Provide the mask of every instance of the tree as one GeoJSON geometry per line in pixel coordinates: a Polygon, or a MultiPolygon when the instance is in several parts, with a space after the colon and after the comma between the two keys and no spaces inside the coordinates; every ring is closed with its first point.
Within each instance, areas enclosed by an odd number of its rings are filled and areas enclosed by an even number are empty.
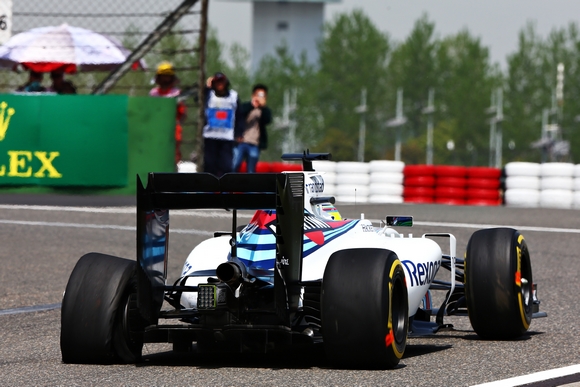
{"type": "Polygon", "coordinates": [[[570,141],[572,146],[571,153],[580,154],[580,137],[577,133],[579,124],[575,118],[580,110],[580,84],[580,72],[580,38],[577,24],[571,23],[567,28],[553,29],[545,40],[536,33],[534,24],[529,23],[520,31],[517,51],[508,56],[508,78],[506,115],[505,134],[516,143],[516,148],[508,154],[507,160],[519,160],[540,161],[540,152],[531,150],[529,145],[540,138],[543,111],[548,109],[550,123],[558,122],[561,126],[564,138],[570,141]],[[558,63],[564,63],[565,69],[564,104],[561,111],[554,102],[557,69],[558,63]],[[559,115],[560,110],[563,114],[559,115]]]}
{"type": "Polygon", "coordinates": [[[428,102],[429,88],[435,89],[435,142],[434,163],[458,163],[466,165],[474,164],[478,165],[487,164],[487,152],[489,141],[487,119],[485,110],[489,105],[489,97],[493,87],[501,83],[501,76],[498,68],[490,63],[489,50],[481,44],[480,40],[472,36],[465,30],[442,39],[435,36],[435,25],[425,15],[416,22],[410,36],[394,50],[389,65],[389,88],[394,95],[396,88],[403,88],[405,115],[408,120],[404,127],[406,145],[403,149],[402,156],[403,160],[411,163],[424,162],[426,150],[426,118],[423,111],[428,102]],[[456,147],[451,153],[440,146],[452,139],[456,147]],[[441,140],[440,128],[445,128],[445,139],[441,140]]]}
{"type": "Polygon", "coordinates": [[[262,159],[279,160],[282,152],[285,148],[284,143],[288,144],[288,128],[281,120],[283,112],[284,94],[296,91],[296,108],[291,114],[290,118],[296,122],[296,148],[287,150],[294,152],[301,152],[305,147],[310,148],[318,141],[321,132],[320,119],[320,113],[316,99],[315,90],[316,71],[314,66],[308,63],[305,52],[296,60],[285,44],[276,49],[276,55],[267,55],[262,59],[255,76],[255,82],[265,84],[269,87],[268,104],[272,111],[276,121],[269,128],[269,147],[263,155],[262,159]]]}
{"type": "MultiPolygon", "coordinates": [[[[436,70],[445,71],[444,67],[437,68],[437,56],[438,42],[434,34],[435,24],[429,21],[425,14],[415,22],[413,29],[407,39],[396,47],[393,51],[388,68],[389,84],[389,93],[394,96],[398,88],[402,88],[404,93],[404,101],[405,115],[408,121],[404,128],[408,139],[424,133],[426,124],[423,119],[422,110],[426,107],[429,89],[437,86],[440,75],[436,70]]],[[[394,103],[389,113],[394,117],[394,103]]]]}
{"type": "MultiPolygon", "coordinates": [[[[448,121],[447,127],[455,128],[450,133],[455,144],[454,157],[458,162],[464,165],[488,165],[489,135],[488,116],[485,111],[489,107],[491,91],[502,85],[502,78],[498,67],[490,63],[488,48],[482,46],[480,39],[471,36],[466,29],[457,34],[448,37],[440,41],[437,48],[437,98],[440,102],[437,117],[440,121],[448,121]]],[[[435,156],[436,162],[439,157],[435,156]]]]}
{"type": "Polygon", "coordinates": [[[320,65],[316,84],[317,94],[316,103],[320,108],[324,127],[326,132],[316,149],[322,151],[332,151],[335,160],[354,160],[357,156],[359,134],[359,118],[354,109],[360,104],[362,87],[367,89],[367,132],[366,149],[367,159],[378,158],[384,154],[386,145],[384,124],[387,118],[383,111],[387,101],[386,92],[386,65],[391,46],[388,36],[380,31],[360,9],[352,12],[339,15],[325,27],[325,37],[319,46],[320,56],[320,65]]]}

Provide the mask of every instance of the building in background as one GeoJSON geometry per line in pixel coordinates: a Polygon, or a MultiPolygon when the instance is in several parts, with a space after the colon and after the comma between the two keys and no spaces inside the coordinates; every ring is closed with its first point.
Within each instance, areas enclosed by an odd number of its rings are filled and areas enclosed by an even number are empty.
{"type": "Polygon", "coordinates": [[[274,54],[276,47],[286,44],[292,54],[297,58],[305,51],[309,63],[315,63],[318,59],[317,44],[323,37],[324,7],[326,3],[338,3],[342,0],[228,0],[232,1],[252,1],[253,5],[252,38],[251,58],[252,70],[255,71],[263,57],[268,54],[274,54]]]}

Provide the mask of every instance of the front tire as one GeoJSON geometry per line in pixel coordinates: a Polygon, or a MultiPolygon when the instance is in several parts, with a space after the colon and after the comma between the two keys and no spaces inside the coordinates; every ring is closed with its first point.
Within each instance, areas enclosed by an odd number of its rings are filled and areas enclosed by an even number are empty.
{"type": "Polygon", "coordinates": [[[533,283],[531,263],[527,245],[522,235],[516,230],[509,228],[496,228],[476,231],[469,240],[465,262],[465,288],[468,313],[472,327],[479,336],[485,339],[512,339],[522,336],[529,328],[533,311],[533,304],[532,289],[533,283]]]}
{"type": "Polygon", "coordinates": [[[140,360],[143,343],[143,330],[144,324],[136,305],[136,271],[137,265],[134,261],[97,253],[90,253],[83,256],[77,263],[69,279],[63,300],[61,315],[61,333],[60,342],[63,363],[99,364],[124,363],[134,363],[140,360]]]}
{"type": "Polygon", "coordinates": [[[350,249],[336,252],[330,258],[324,273],[321,296],[322,329],[326,355],[333,364],[343,367],[378,369],[392,368],[396,367],[403,355],[406,345],[408,326],[408,299],[403,268],[396,254],[390,250],[372,249],[350,249]]]}

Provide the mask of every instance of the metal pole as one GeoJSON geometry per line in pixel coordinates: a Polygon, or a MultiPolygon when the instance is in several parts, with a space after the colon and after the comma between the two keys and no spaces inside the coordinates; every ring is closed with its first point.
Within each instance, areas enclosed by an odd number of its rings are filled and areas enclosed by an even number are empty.
{"type": "Polygon", "coordinates": [[[563,110],[563,106],[564,102],[563,97],[564,77],[564,73],[565,67],[563,63],[559,63],[557,66],[557,79],[556,94],[556,98],[558,105],[558,118],[560,126],[562,126],[563,110]]]}
{"type": "MultiPolygon", "coordinates": [[[[290,145],[291,147],[290,152],[294,152],[297,151],[296,136],[296,121],[293,116],[289,122],[290,126],[289,130],[290,136],[290,145]]],[[[296,109],[297,93],[297,89],[293,87],[290,97],[290,101],[289,112],[293,113],[296,109]]]]}
{"type": "MultiPolygon", "coordinates": [[[[495,167],[495,160],[496,138],[496,118],[491,116],[490,120],[490,124],[489,147],[489,167],[495,167]]],[[[491,101],[490,108],[486,110],[491,113],[497,113],[496,100],[495,95],[496,97],[496,92],[492,90],[491,97],[491,101]]]]}
{"type": "Polygon", "coordinates": [[[541,163],[543,163],[547,161],[548,142],[548,138],[547,129],[549,122],[549,109],[544,109],[543,112],[542,116],[541,139],[541,163]]]}
{"type": "Polygon", "coordinates": [[[295,152],[297,147],[296,142],[296,120],[290,115],[296,110],[297,92],[297,88],[292,88],[294,89],[284,91],[284,95],[282,115],[282,121],[280,127],[285,128],[289,131],[286,134],[286,140],[282,145],[282,153],[290,153],[295,152]]]}
{"type": "MultiPolygon", "coordinates": [[[[403,89],[398,87],[397,94],[396,119],[403,121],[403,89]]],[[[395,160],[400,162],[401,158],[401,129],[402,125],[398,125],[396,134],[395,155],[395,160]]]]}
{"type": "Polygon", "coordinates": [[[434,89],[430,87],[428,98],[428,105],[426,109],[424,109],[424,113],[428,114],[427,131],[427,144],[426,165],[433,165],[433,114],[435,110],[434,105],[434,89]]]}
{"type": "Polygon", "coordinates": [[[197,142],[196,150],[197,156],[197,171],[204,171],[204,153],[203,128],[205,125],[205,101],[206,75],[206,42],[207,22],[208,8],[209,0],[201,0],[201,18],[200,25],[199,48],[199,64],[200,68],[198,82],[199,86],[198,95],[199,100],[198,123],[196,138],[197,142]]]}
{"type": "Polygon", "coordinates": [[[364,87],[361,92],[361,104],[354,110],[360,114],[359,135],[358,160],[360,162],[364,162],[365,145],[366,137],[366,118],[367,104],[366,100],[367,96],[367,91],[364,87]]]}
{"type": "Polygon", "coordinates": [[[289,104],[290,106],[289,98],[290,98],[289,94],[289,90],[284,90],[283,100],[282,119],[282,123],[281,128],[285,128],[289,131],[285,136],[287,140],[282,144],[282,153],[289,153],[292,151],[289,146],[290,138],[290,128],[289,117],[290,111],[289,104]]]}
{"type": "Polygon", "coordinates": [[[502,127],[501,123],[503,120],[503,89],[499,88],[497,90],[497,103],[496,126],[497,124],[496,131],[496,158],[495,160],[496,164],[496,168],[502,168],[502,144],[503,140],[502,127]]]}

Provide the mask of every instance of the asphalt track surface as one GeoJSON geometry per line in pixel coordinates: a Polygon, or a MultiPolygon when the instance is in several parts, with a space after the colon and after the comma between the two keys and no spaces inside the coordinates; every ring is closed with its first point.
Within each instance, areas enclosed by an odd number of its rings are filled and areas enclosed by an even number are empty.
{"type": "MultiPolygon", "coordinates": [[[[469,207],[453,207],[433,205],[373,205],[343,206],[340,211],[348,217],[359,217],[362,211],[367,218],[378,219],[386,215],[413,215],[417,225],[404,231],[418,236],[427,232],[451,232],[457,237],[458,255],[463,255],[469,236],[480,225],[498,225],[521,226],[530,250],[534,276],[542,309],[549,317],[533,321],[528,335],[516,341],[482,341],[472,330],[467,317],[445,318],[455,329],[427,338],[411,338],[398,369],[381,371],[332,369],[327,362],[321,346],[284,355],[253,356],[249,355],[222,356],[174,355],[169,344],[145,344],[143,362],[137,365],[71,365],[62,363],[59,345],[60,311],[58,307],[69,276],[76,262],[83,253],[94,251],[135,259],[135,217],[132,199],[120,198],[5,196],[0,196],[0,385],[7,386],[48,385],[151,386],[380,386],[470,386],[562,367],[580,364],[579,290],[580,260],[580,211],[564,210],[469,207]],[[51,206],[96,206],[120,205],[129,206],[95,211],[77,207],[57,208],[51,206]],[[42,207],[11,206],[13,204],[47,205],[42,207]],[[26,307],[49,309],[37,311],[26,307]]],[[[169,279],[178,277],[184,261],[191,249],[215,230],[227,230],[230,224],[229,217],[216,217],[206,212],[174,214],[171,219],[169,279]]],[[[580,375],[575,375],[546,386],[580,382],[580,375]]],[[[248,214],[241,214],[240,222],[248,220],[248,214]]]]}

